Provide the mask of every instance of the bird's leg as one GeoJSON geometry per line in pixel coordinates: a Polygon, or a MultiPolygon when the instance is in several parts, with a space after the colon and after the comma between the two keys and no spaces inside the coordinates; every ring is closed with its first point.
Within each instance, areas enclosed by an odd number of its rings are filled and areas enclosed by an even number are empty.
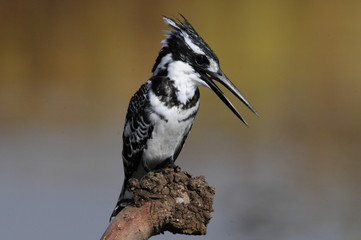
{"type": "Polygon", "coordinates": [[[177,165],[175,163],[175,159],[172,157],[170,157],[168,161],[169,162],[168,165],[169,168],[173,168],[176,172],[180,172],[181,170],[181,168],[177,165]]]}
{"type": "Polygon", "coordinates": [[[147,161],[143,161],[143,166],[144,170],[148,173],[148,172],[152,171],[149,167],[147,161]]]}
{"type": "Polygon", "coordinates": [[[168,158],[161,163],[157,165],[155,169],[152,171],[159,171],[163,169],[169,167],[167,168],[172,168],[177,171],[180,171],[181,170],[179,166],[175,165],[175,159],[174,161],[173,157],[170,157],[168,158]]]}

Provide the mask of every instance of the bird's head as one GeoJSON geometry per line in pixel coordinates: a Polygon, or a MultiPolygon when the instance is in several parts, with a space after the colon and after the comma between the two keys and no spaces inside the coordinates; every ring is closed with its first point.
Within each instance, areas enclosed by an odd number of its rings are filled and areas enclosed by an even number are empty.
{"type": "Polygon", "coordinates": [[[208,45],[195,30],[185,17],[181,15],[184,21],[176,21],[168,17],[164,16],[164,20],[174,31],[165,31],[167,38],[162,41],[163,45],[152,71],[155,75],[160,74],[165,71],[169,71],[170,65],[174,63],[179,63],[180,69],[179,71],[184,71],[191,72],[192,78],[196,85],[203,85],[214,91],[217,95],[241,121],[247,125],[247,123],[241,115],[220,89],[214,82],[214,80],[222,84],[247,106],[251,111],[257,115],[257,113],[251,105],[235,86],[227,77],[220,68],[220,64],[217,56],[208,45]]]}

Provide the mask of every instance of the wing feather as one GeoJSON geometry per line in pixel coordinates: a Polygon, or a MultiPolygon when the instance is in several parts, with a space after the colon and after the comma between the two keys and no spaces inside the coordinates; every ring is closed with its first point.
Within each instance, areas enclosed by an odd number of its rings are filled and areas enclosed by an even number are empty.
{"type": "Polygon", "coordinates": [[[149,118],[149,113],[146,109],[149,104],[149,100],[148,93],[150,89],[151,83],[149,80],[140,87],[140,88],[133,96],[130,101],[126,117],[126,121],[123,134],[123,161],[125,174],[126,178],[129,178],[133,172],[137,170],[138,167],[141,160],[141,156],[146,145],[147,141],[151,136],[153,130],[153,126],[149,118]]]}
{"type": "Polygon", "coordinates": [[[128,181],[132,176],[133,173],[137,170],[140,163],[143,151],[146,146],[147,141],[151,136],[153,130],[153,126],[150,121],[149,114],[146,109],[149,104],[149,98],[148,93],[152,82],[146,81],[140,88],[131,98],[127,111],[123,134],[123,153],[122,151],[125,176],[121,192],[116,205],[112,213],[110,220],[112,219],[126,206],[130,199],[123,198],[127,189],[128,181]]]}

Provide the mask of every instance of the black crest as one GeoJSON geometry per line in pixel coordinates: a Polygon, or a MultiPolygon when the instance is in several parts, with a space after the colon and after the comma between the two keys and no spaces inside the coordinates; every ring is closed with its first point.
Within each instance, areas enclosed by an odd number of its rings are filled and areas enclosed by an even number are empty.
{"type": "Polygon", "coordinates": [[[163,47],[160,52],[155,64],[153,67],[152,72],[154,71],[161,60],[163,56],[167,55],[168,53],[172,53],[173,59],[176,60],[181,60],[189,62],[187,54],[194,54],[192,49],[189,43],[193,44],[199,48],[206,55],[210,58],[219,63],[218,58],[209,46],[196,31],[186,18],[180,14],[183,20],[184,21],[178,20],[180,19],[175,20],[166,16],[163,16],[164,21],[174,30],[172,31],[165,31],[166,35],[166,39],[162,41],[163,47]]]}

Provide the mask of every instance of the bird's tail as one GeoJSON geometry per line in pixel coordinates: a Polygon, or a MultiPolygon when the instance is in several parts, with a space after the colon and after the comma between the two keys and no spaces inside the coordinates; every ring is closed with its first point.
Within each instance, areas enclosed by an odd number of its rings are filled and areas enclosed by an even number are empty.
{"type": "Polygon", "coordinates": [[[110,220],[111,222],[113,218],[117,216],[117,214],[131,202],[132,198],[132,194],[128,189],[127,191],[128,186],[128,182],[129,178],[127,177],[125,177],[122,188],[121,192],[116,205],[111,215],[110,220]]]}

